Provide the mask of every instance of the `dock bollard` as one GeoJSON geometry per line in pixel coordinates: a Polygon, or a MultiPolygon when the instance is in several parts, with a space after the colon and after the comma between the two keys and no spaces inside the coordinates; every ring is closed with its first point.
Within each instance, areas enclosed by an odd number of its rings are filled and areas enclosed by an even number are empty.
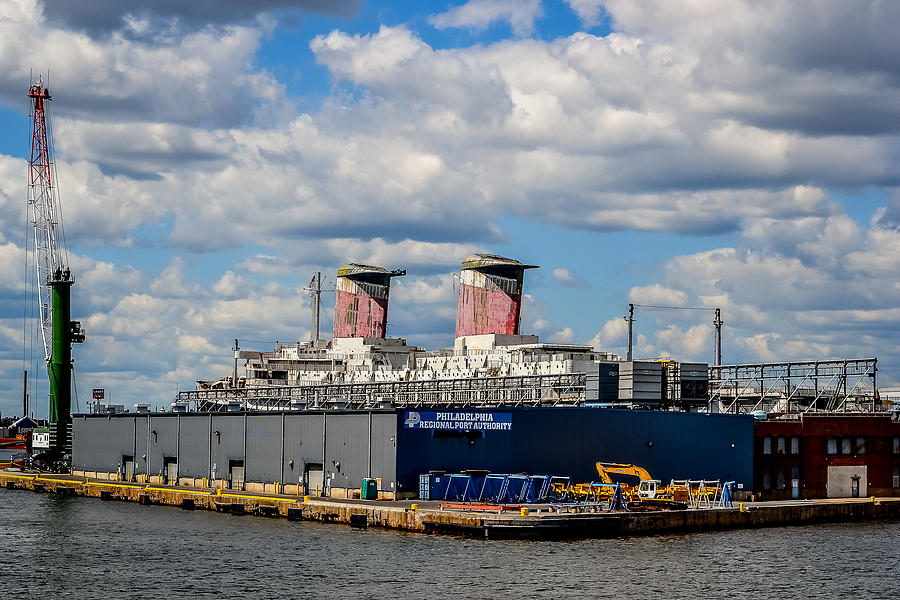
{"type": "Polygon", "coordinates": [[[745,512],[744,505],[743,503],[739,503],[739,512],[745,512]]]}
{"type": "Polygon", "coordinates": [[[307,496],[303,496],[303,503],[308,503],[310,499],[310,496],[306,495],[307,496]]]}
{"type": "Polygon", "coordinates": [[[417,505],[419,504],[411,504],[410,508],[410,512],[414,512],[413,513],[417,511],[419,506],[417,505]]]}
{"type": "Polygon", "coordinates": [[[529,508],[525,507],[521,507],[520,510],[521,517],[522,516],[528,516],[530,511],[529,508]]]}

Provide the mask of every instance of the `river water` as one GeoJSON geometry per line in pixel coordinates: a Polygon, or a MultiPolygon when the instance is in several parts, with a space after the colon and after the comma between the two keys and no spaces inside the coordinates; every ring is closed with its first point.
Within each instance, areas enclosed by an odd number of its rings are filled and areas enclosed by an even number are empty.
{"type": "Polygon", "coordinates": [[[417,598],[699,598],[706,600],[729,597],[776,598],[900,598],[900,522],[826,525],[620,539],[555,542],[498,541],[403,533],[375,529],[355,530],[345,526],[221,514],[0,489],[0,545],[5,551],[0,577],[4,591],[22,588],[14,597],[131,598],[417,598]]]}

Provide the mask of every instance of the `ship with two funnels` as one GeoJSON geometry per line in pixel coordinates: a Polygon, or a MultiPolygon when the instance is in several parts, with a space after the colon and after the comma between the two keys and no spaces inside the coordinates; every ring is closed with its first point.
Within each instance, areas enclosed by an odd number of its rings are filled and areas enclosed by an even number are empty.
{"type": "MultiPolygon", "coordinates": [[[[587,345],[542,343],[537,335],[523,335],[520,331],[525,270],[538,267],[493,254],[473,254],[463,259],[459,276],[455,339],[453,348],[429,350],[407,344],[405,339],[386,337],[391,279],[407,274],[405,270],[352,263],[341,267],[336,273],[333,336],[330,342],[318,337],[318,319],[321,276],[312,278],[313,322],[311,340],[290,345],[277,344],[272,351],[252,351],[235,348],[235,367],[233,375],[216,381],[197,381],[197,391],[230,390],[256,391],[251,397],[265,395],[265,389],[335,385],[449,381],[500,380],[527,377],[556,379],[542,381],[545,387],[563,390],[571,384],[573,374],[584,374],[620,360],[616,354],[597,350],[587,345]]],[[[284,408],[281,402],[256,404],[244,394],[236,394],[243,399],[242,408],[284,408]]],[[[195,399],[197,394],[183,393],[182,399],[195,399]]],[[[564,392],[551,401],[567,401],[564,392]]],[[[218,402],[227,402],[227,395],[217,394],[218,402]]],[[[509,386],[521,383],[509,380],[509,386]]]]}

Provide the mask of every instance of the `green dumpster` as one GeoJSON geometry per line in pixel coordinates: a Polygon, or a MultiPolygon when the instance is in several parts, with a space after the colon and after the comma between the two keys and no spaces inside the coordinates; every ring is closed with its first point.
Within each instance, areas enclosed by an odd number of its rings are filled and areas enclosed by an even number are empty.
{"type": "Polygon", "coordinates": [[[377,487],[377,483],[376,479],[369,478],[365,478],[363,481],[361,491],[361,498],[368,500],[376,500],[378,496],[377,487]]]}

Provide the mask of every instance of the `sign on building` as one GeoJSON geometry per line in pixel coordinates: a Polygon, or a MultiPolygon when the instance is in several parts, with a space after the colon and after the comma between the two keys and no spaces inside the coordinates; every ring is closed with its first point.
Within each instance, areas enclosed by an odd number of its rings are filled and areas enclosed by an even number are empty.
{"type": "Polygon", "coordinates": [[[39,428],[32,431],[32,449],[37,450],[45,450],[50,448],[50,430],[47,428],[39,428]]]}
{"type": "Polygon", "coordinates": [[[101,400],[105,398],[105,389],[101,388],[93,388],[92,391],[92,398],[96,400],[101,400]]]}
{"type": "Polygon", "coordinates": [[[406,411],[405,420],[405,427],[415,429],[468,431],[475,430],[490,431],[488,430],[505,431],[510,430],[512,425],[512,413],[484,412],[440,411],[406,411]]]}

